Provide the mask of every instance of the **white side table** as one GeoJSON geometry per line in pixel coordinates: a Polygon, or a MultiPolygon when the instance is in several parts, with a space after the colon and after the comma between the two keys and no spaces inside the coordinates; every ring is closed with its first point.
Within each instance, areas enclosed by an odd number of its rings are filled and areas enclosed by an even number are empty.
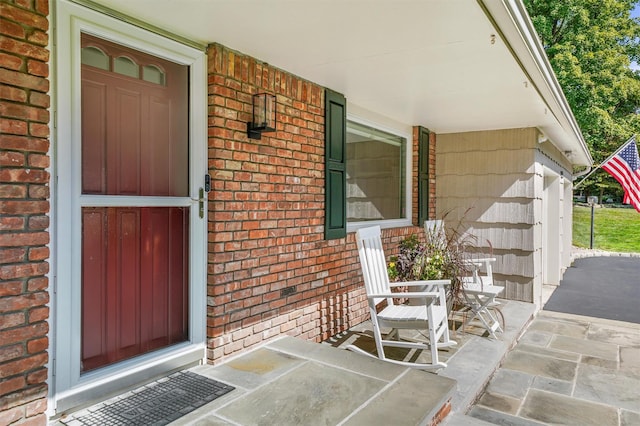
{"type": "Polygon", "coordinates": [[[484,285],[473,283],[465,283],[463,289],[463,293],[469,309],[473,314],[464,322],[463,327],[467,325],[472,321],[477,318],[488,331],[492,337],[497,339],[496,332],[504,332],[497,318],[488,308],[500,304],[495,299],[498,295],[504,291],[504,286],[484,285]]]}

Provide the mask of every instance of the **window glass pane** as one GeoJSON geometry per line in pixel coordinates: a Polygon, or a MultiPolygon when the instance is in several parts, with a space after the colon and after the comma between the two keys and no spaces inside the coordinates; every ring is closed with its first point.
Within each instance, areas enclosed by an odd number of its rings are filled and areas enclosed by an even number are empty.
{"type": "Polygon", "coordinates": [[[137,63],[153,64],[165,74],[164,85],[150,84],[140,79],[122,78],[121,74],[102,72],[93,67],[83,65],[81,69],[82,145],[82,194],[146,196],[174,196],[185,197],[189,195],[189,67],[148,55],[130,48],[82,34],[82,43],[99,42],[106,52],[117,52],[119,64],[133,65],[138,69],[137,63]]]}
{"type": "Polygon", "coordinates": [[[95,47],[90,46],[82,48],[81,57],[82,64],[91,66],[105,70],[109,71],[109,57],[101,50],[95,47]]]}
{"type": "Polygon", "coordinates": [[[135,78],[139,78],[139,72],[138,65],[133,61],[126,57],[122,56],[115,59],[114,64],[114,71],[120,74],[135,78]]]}
{"type": "Polygon", "coordinates": [[[165,85],[165,77],[164,72],[157,67],[152,65],[147,65],[143,67],[143,80],[153,83],[161,85],[165,85]]]}
{"type": "Polygon", "coordinates": [[[347,122],[347,221],[352,222],[406,218],[405,208],[405,178],[406,168],[405,161],[406,139],[402,137],[353,122],[347,122]]]}

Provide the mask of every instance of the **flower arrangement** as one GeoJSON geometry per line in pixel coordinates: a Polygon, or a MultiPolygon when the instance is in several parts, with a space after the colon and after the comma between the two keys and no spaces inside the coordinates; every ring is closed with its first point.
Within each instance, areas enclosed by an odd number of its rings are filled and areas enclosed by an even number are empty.
{"type": "Polygon", "coordinates": [[[462,288],[462,277],[467,276],[471,273],[467,247],[470,247],[470,236],[463,237],[454,230],[450,230],[450,235],[446,235],[443,229],[434,228],[426,230],[424,241],[414,234],[402,240],[399,244],[399,251],[397,256],[392,256],[388,264],[388,271],[389,279],[396,282],[445,279],[452,280],[448,290],[447,299],[452,303],[460,301],[462,288]]]}
{"type": "Polygon", "coordinates": [[[445,260],[446,253],[438,249],[434,250],[425,243],[420,241],[416,235],[412,234],[400,242],[399,247],[399,255],[391,257],[388,267],[388,272],[390,280],[395,281],[405,281],[422,280],[443,279],[445,260]]]}

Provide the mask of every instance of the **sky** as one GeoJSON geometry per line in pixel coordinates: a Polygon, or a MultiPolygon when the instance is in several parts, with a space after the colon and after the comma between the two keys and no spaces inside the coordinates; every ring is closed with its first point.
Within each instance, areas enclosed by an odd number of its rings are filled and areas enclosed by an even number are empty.
{"type": "MultiPolygon", "coordinates": [[[[636,6],[635,7],[631,12],[631,17],[640,17],[640,1],[636,2],[636,6]]],[[[631,62],[631,67],[633,70],[640,71],[640,65],[635,62],[631,62]]]]}

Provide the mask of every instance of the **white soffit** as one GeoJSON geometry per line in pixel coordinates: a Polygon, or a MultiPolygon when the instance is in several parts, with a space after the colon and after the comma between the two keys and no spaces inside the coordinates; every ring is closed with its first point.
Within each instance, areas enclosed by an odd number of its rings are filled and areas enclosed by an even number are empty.
{"type": "Polygon", "coordinates": [[[576,152],[571,159],[575,164],[590,164],[590,158],[579,135],[570,125],[561,108],[545,95],[553,92],[536,86],[547,84],[525,44],[516,42],[523,38],[507,5],[511,0],[481,0],[491,19],[477,0],[469,0],[123,0],[94,0],[94,2],[196,42],[207,44],[216,42],[346,95],[350,103],[408,125],[422,125],[438,133],[529,127],[540,127],[564,151],[576,152]],[[518,63],[513,54],[528,56],[518,63]],[[533,66],[535,72],[522,71],[533,66]]]}

